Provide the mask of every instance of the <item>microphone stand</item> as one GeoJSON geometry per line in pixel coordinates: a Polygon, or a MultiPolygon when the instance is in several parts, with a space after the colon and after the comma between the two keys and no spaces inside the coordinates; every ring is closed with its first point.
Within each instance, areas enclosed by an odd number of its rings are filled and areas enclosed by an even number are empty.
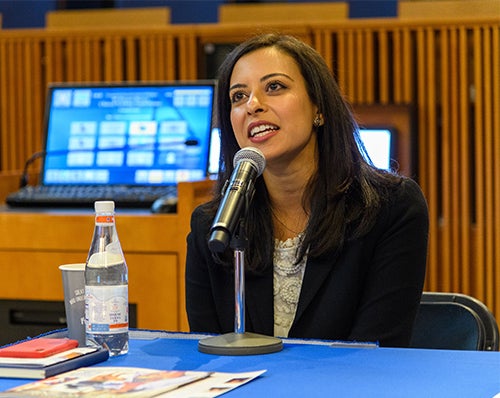
{"type": "Polygon", "coordinates": [[[198,350],[204,353],[220,355],[251,355],[271,353],[281,351],[283,347],[280,339],[275,337],[245,332],[245,293],[244,262],[244,252],[247,241],[245,233],[244,222],[243,218],[241,218],[236,232],[231,239],[230,247],[234,250],[234,267],[235,289],[235,309],[234,332],[212,337],[201,339],[198,344],[198,350]]]}

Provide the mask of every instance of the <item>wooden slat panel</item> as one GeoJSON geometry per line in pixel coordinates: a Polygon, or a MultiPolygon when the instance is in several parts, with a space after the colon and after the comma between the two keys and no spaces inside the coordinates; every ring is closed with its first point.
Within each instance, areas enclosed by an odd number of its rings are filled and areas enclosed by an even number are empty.
{"type": "Polygon", "coordinates": [[[30,83],[27,89],[31,95],[25,97],[24,107],[27,111],[25,116],[28,124],[26,128],[26,133],[29,137],[29,141],[24,149],[23,157],[24,161],[35,152],[42,150],[43,142],[43,137],[42,133],[43,125],[43,103],[45,100],[45,82],[42,75],[42,71],[40,67],[42,59],[41,43],[39,39],[34,38],[27,43],[28,45],[26,50],[27,54],[27,59],[30,65],[28,73],[30,77],[30,83]]]}
{"type": "Polygon", "coordinates": [[[459,165],[461,160],[459,156],[460,144],[457,134],[459,130],[457,118],[459,113],[458,74],[457,30],[452,28],[446,31],[446,35],[449,51],[442,58],[447,67],[443,69],[443,74],[442,78],[446,81],[445,77],[447,72],[451,78],[447,83],[449,92],[447,96],[442,98],[443,108],[443,128],[447,127],[448,131],[443,131],[447,138],[443,146],[443,153],[447,152],[450,155],[442,160],[444,178],[449,174],[450,178],[447,185],[447,192],[443,192],[443,213],[447,212],[446,224],[448,234],[443,237],[442,245],[446,247],[449,253],[447,266],[453,269],[450,285],[452,291],[459,291],[461,278],[460,271],[460,254],[453,242],[460,242],[460,224],[459,201],[456,200],[456,187],[460,186],[460,168],[452,166],[459,165]],[[446,103],[450,106],[445,107],[446,103]]]}
{"type": "MultiPolygon", "coordinates": [[[[428,86],[433,83],[429,76],[430,72],[427,66],[429,30],[422,28],[416,30],[417,62],[416,71],[417,89],[419,94],[418,121],[419,128],[418,143],[418,148],[426,148],[426,151],[419,150],[419,181],[427,197],[430,214],[436,214],[436,204],[434,199],[435,187],[435,181],[432,181],[430,175],[430,158],[437,156],[431,152],[432,131],[433,127],[429,122],[431,117],[426,91],[428,86]]],[[[434,291],[439,290],[440,284],[438,261],[438,230],[437,219],[434,217],[430,217],[427,283],[426,289],[434,291]]]]}
{"type": "Polygon", "coordinates": [[[500,285],[500,206],[498,205],[500,202],[500,162],[497,155],[500,154],[500,112],[498,112],[498,104],[500,104],[500,26],[492,26],[492,31],[492,91],[493,117],[492,129],[493,133],[493,142],[492,147],[495,158],[492,171],[494,192],[493,194],[494,212],[493,221],[495,230],[494,235],[494,245],[495,251],[493,260],[494,268],[494,275],[492,279],[495,287],[493,290],[494,294],[493,302],[488,304],[497,316],[497,319],[500,319],[500,285]]]}
{"type": "MultiPolygon", "coordinates": [[[[484,165],[483,174],[485,181],[485,249],[485,271],[483,275],[485,294],[485,301],[492,304],[494,300],[494,291],[495,287],[494,282],[494,223],[493,225],[494,215],[493,186],[494,176],[490,171],[494,170],[494,161],[495,155],[493,152],[493,136],[494,136],[492,115],[494,104],[492,101],[492,65],[491,32],[489,28],[481,28],[481,35],[480,40],[483,47],[484,60],[481,72],[481,83],[483,86],[483,110],[479,109],[483,120],[484,136],[484,165]]],[[[500,105],[497,104],[497,112],[500,105]]]]}
{"type": "Polygon", "coordinates": [[[448,270],[443,278],[442,284],[451,288],[453,287],[453,280],[457,275],[453,266],[453,250],[449,244],[455,218],[451,215],[453,211],[453,199],[452,178],[453,174],[451,166],[453,134],[451,123],[452,100],[450,96],[450,84],[446,77],[450,72],[450,66],[449,62],[452,57],[453,51],[449,44],[448,31],[443,31],[441,35],[441,51],[439,59],[440,61],[439,79],[442,83],[440,90],[440,101],[442,105],[441,120],[442,125],[441,140],[441,158],[440,165],[442,178],[440,183],[441,189],[440,211],[441,215],[439,245],[440,243],[439,258],[439,266],[444,270],[448,270]]]}
{"type": "Polygon", "coordinates": [[[390,100],[389,89],[390,82],[392,78],[389,73],[389,32],[384,29],[380,29],[378,36],[378,43],[380,48],[379,53],[379,74],[378,78],[379,82],[379,101],[384,104],[388,104],[390,100]]]}
{"type": "Polygon", "coordinates": [[[342,92],[347,93],[348,89],[348,82],[347,78],[349,71],[348,73],[347,53],[348,49],[347,36],[345,31],[339,30],[337,37],[337,47],[338,49],[336,58],[337,70],[337,79],[339,87],[342,92]]]}
{"type": "Polygon", "coordinates": [[[393,34],[393,74],[392,78],[394,101],[397,102],[402,102],[404,86],[403,81],[403,76],[405,75],[403,67],[404,61],[404,51],[402,40],[402,34],[401,30],[396,30],[393,34]]]}
{"type": "Polygon", "coordinates": [[[403,46],[402,50],[403,58],[403,70],[406,71],[404,78],[402,101],[404,103],[411,103],[415,97],[414,90],[413,78],[415,74],[414,70],[415,62],[413,53],[413,49],[414,45],[411,39],[411,30],[406,27],[403,30],[403,41],[402,39],[403,46]]]}
{"type": "MultiPolygon", "coordinates": [[[[436,78],[436,60],[435,56],[436,50],[436,37],[434,29],[426,29],[425,36],[425,65],[426,87],[425,91],[421,93],[425,102],[423,106],[427,107],[426,118],[426,133],[427,137],[426,162],[428,166],[427,175],[429,183],[427,186],[427,196],[429,211],[433,214],[438,214],[439,204],[437,177],[437,156],[439,151],[437,125],[436,89],[438,82],[436,78]]],[[[438,286],[442,289],[448,288],[443,285],[443,280],[447,279],[448,270],[438,267],[438,261],[435,267],[439,281],[438,286]]],[[[430,261],[437,261],[439,250],[437,243],[437,239],[433,239],[434,246],[429,247],[430,261]]],[[[430,221],[430,236],[438,236],[439,219],[433,217],[430,221]]]]}
{"type": "MultiPolygon", "coordinates": [[[[475,224],[476,228],[475,245],[473,264],[484,264],[485,258],[484,248],[486,236],[485,235],[485,206],[484,155],[484,127],[481,112],[483,105],[483,96],[482,75],[481,70],[483,61],[483,50],[481,38],[481,32],[479,28],[475,28],[473,32],[473,50],[472,55],[474,60],[473,71],[474,97],[475,117],[473,137],[474,137],[475,189],[475,209],[476,219],[475,224]]],[[[484,282],[484,274],[479,272],[478,267],[474,267],[472,288],[478,298],[484,301],[485,297],[484,282]]]]}
{"type": "Polygon", "coordinates": [[[469,82],[468,78],[469,68],[469,56],[467,48],[467,31],[463,26],[459,30],[459,36],[458,45],[459,51],[458,66],[459,64],[458,89],[459,107],[457,133],[460,144],[460,151],[458,164],[454,165],[460,169],[460,182],[458,186],[458,196],[460,204],[460,239],[456,244],[460,252],[459,264],[461,285],[460,290],[466,293],[471,293],[471,283],[470,279],[471,267],[472,240],[471,209],[471,200],[470,196],[472,185],[470,180],[471,166],[471,161],[469,153],[470,149],[470,143],[469,120],[470,116],[469,103],[469,82]]]}
{"type": "Polygon", "coordinates": [[[198,73],[197,69],[198,61],[198,54],[197,39],[193,32],[193,34],[186,33],[179,37],[178,73],[178,79],[183,80],[191,80],[196,79],[198,73]]]}
{"type": "Polygon", "coordinates": [[[356,53],[352,49],[354,48],[355,40],[355,31],[349,29],[346,33],[346,71],[345,69],[346,77],[346,83],[345,92],[350,101],[357,102],[356,94],[355,89],[357,81],[356,76],[357,67],[355,57],[356,53]]]}
{"type": "Polygon", "coordinates": [[[19,163],[23,161],[22,148],[26,146],[27,136],[23,133],[26,128],[26,119],[23,115],[24,111],[23,106],[23,98],[22,93],[26,92],[25,81],[26,75],[25,77],[26,66],[23,59],[23,40],[19,39],[14,42],[13,65],[15,65],[14,87],[15,87],[10,100],[15,104],[16,113],[15,116],[16,124],[14,141],[17,141],[17,145],[12,149],[12,161],[15,163],[19,163]]]}

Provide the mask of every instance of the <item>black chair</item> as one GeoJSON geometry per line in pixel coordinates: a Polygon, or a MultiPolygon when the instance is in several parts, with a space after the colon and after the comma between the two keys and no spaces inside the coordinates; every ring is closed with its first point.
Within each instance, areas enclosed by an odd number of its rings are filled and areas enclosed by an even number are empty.
{"type": "Polygon", "coordinates": [[[495,318],[485,304],[471,296],[457,293],[446,293],[424,292],[422,296],[420,308],[415,323],[410,348],[417,348],[466,350],[499,351],[499,329],[495,318]]]}

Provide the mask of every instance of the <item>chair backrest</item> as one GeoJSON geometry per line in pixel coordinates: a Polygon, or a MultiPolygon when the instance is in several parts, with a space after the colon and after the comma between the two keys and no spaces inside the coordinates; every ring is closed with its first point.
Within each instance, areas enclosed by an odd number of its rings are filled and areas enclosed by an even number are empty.
{"type": "Polygon", "coordinates": [[[430,19],[455,18],[460,19],[478,17],[485,17],[498,16],[500,11],[500,2],[497,0],[448,0],[444,1],[428,0],[398,0],[398,17],[401,19],[430,19]]]}
{"type": "Polygon", "coordinates": [[[48,11],[45,16],[45,24],[47,28],[73,28],[92,27],[96,28],[125,27],[131,28],[141,26],[164,26],[170,23],[170,7],[146,7],[144,8],[97,9],[60,10],[48,11]]]}
{"type": "Polygon", "coordinates": [[[305,22],[331,22],[332,20],[347,19],[349,15],[349,9],[347,1],[341,2],[314,2],[292,3],[281,3],[277,2],[252,4],[238,3],[221,4],[218,10],[219,14],[218,19],[219,23],[254,23],[259,24],[296,21],[305,22]]]}
{"type": "Polygon", "coordinates": [[[499,347],[499,329],[494,316],[482,302],[470,296],[456,293],[445,293],[423,292],[420,308],[415,322],[411,344],[411,348],[451,349],[462,350],[476,350],[497,351],[499,347]]]}

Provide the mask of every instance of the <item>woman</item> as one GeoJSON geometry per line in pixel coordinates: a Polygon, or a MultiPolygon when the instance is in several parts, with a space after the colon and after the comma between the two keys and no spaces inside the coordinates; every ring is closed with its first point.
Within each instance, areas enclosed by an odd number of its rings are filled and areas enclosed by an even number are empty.
{"type": "Polygon", "coordinates": [[[428,214],[425,200],[417,184],[409,179],[377,169],[365,161],[358,144],[357,125],[327,65],[315,50],[293,37],[274,34],[266,34],[255,37],[240,45],[227,56],[219,71],[218,96],[218,119],[221,130],[221,164],[215,198],[210,202],[196,209],[192,216],[186,267],[186,301],[189,324],[192,332],[226,333],[234,331],[234,283],[232,254],[229,249],[223,256],[212,255],[207,245],[208,233],[221,199],[222,188],[233,172],[232,158],[240,148],[251,146],[260,149],[266,158],[265,170],[255,183],[256,191],[247,213],[246,232],[248,246],[245,252],[246,331],[273,336],[338,340],[375,341],[384,346],[408,346],[425,276],[428,226],[428,214]]]}

